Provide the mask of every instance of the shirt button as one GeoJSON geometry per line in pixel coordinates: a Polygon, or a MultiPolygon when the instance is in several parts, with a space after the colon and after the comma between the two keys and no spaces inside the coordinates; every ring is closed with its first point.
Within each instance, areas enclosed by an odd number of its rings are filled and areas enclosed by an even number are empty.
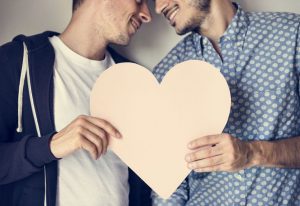
{"type": "Polygon", "coordinates": [[[236,45],[238,47],[242,46],[242,42],[237,42],[236,45]]]}
{"type": "Polygon", "coordinates": [[[208,45],[209,43],[209,42],[207,38],[204,38],[204,42],[203,40],[204,44],[204,45],[208,45]]]}
{"type": "Polygon", "coordinates": [[[242,177],[243,176],[237,173],[236,174],[235,172],[234,177],[240,181],[244,181],[244,178],[242,177]]]}

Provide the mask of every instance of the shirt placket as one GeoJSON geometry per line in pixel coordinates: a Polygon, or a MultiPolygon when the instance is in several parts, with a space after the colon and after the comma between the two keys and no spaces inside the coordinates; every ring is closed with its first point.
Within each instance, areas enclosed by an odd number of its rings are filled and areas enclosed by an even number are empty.
{"type": "Polygon", "coordinates": [[[212,44],[208,39],[209,38],[203,37],[203,57],[204,61],[205,61],[213,65],[220,70],[221,70],[222,66],[222,60],[219,55],[215,50],[212,44]]]}
{"type": "MultiPolygon", "coordinates": [[[[240,71],[237,67],[236,62],[238,58],[239,51],[237,46],[238,42],[236,42],[229,38],[229,39],[224,38],[220,40],[221,50],[222,51],[223,63],[221,70],[222,73],[226,79],[229,85],[231,93],[232,99],[232,110],[236,109],[237,104],[234,103],[238,101],[237,96],[238,89],[237,86],[237,81],[239,76],[240,71]]],[[[247,204],[246,198],[247,186],[245,179],[246,177],[245,170],[241,170],[239,171],[234,173],[233,175],[234,179],[238,184],[237,183],[234,189],[239,191],[239,195],[236,195],[235,200],[236,204],[238,201],[238,205],[242,206],[246,206],[247,204]]],[[[229,131],[231,130],[227,131],[234,136],[235,136],[235,131],[229,131]]]]}

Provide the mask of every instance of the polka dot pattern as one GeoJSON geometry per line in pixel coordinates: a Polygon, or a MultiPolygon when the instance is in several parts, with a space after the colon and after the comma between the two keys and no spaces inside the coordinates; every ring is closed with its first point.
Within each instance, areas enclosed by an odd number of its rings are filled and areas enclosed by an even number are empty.
{"type": "MultiPolygon", "coordinates": [[[[230,116],[224,131],[242,140],[275,140],[293,137],[300,135],[300,98],[299,93],[300,55],[300,31],[299,27],[300,15],[288,13],[246,13],[238,5],[238,11],[230,25],[219,42],[223,59],[217,54],[209,40],[196,33],[192,33],[179,43],[154,69],[154,74],[160,82],[168,70],[178,63],[188,60],[203,60],[210,63],[219,69],[226,79],[229,85],[232,97],[232,106],[230,116]]],[[[266,206],[285,206],[300,206],[300,170],[294,169],[285,169],[256,167],[247,169],[234,173],[221,172],[201,173],[191,172],[170,199],[164,200],[152,193],[153,205],[158,206],[180,206],[184,205],[193,206],[227,206],[240,205],[257,206],[261,205],[266,206]]]]}

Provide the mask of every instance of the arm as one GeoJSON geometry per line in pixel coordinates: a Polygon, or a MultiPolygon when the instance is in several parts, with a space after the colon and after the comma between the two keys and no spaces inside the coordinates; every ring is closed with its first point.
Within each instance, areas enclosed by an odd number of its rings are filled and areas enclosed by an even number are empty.
{"type": "Polygon", "coordinates": [[[300,153],[298,152],[300,148],[300,137],[297,137],[283,140],[269,141],[243,141],[228,134],[223,134],[219,135],[215,135],[203,137],[192,141],[188,148],[195,150],[187,155],[186,159],[188,163],[188,167],[198,172],[205,172],[220,171],[235,172],[244,169],[256,166],[267,167],[292,168],[300,168],[300,153]]]}
{"type": "Polygon", "coordinates": [[[52,160],[54,156],[50,153],[48,142],[51,136],[51,133],[41,139],[28,136],[24,136],[24,134],[16,134],[17,118],[17,102],[19,73],[18,70],[21,66],[23,49],[21,44],[11,43],[0,47],[0,127],[0,184],[5,184],[19,180],[41,170],[40,162],[45,163],[52,160]],[[38,158],[31,158],[31,155],[36,152],[39,148],[38,158]],[[38,149],[35,147],[38,143],[38,149]]]}
{"type": "Polygon", "coordinates": [[[249,142],[250,149],[252,154],[251,160],[253,165],[256,166],[277,167],[284,168],[300,168],[300,137],[289,138],[289,139],[273,141],[267,142],[269,141],[259,141],[249,142]]]}
{"type": "MultiPolygon", "coordinates": [[[[42,170],[43,166],[59,158],[65,157],[78,149],[86,149],[94,158],[98,158],[101,154],[105,153],[108,143],[108,136],[120,137],[120,135],[114,127],[109,123],[102,119],[85,116],[80,116],[58,133],[53,132],[40,138],[32,136],[25,136],[24,133],[30,134],[30,128],[25,128],[25,132],[20,134],[16,134],[17,120],[17,111],[18,85],[20,76],[19,71],[21,67],[22,55],[23,48],[15,43],[15,44],[6,45],[0,48],[0,136],[0,184],[5,184],[17,181],[42,170]]],[[[33,121],[24,118],[23,121],[33,121]]],[[[31,132],[34,133],[34,128],[31,132]]]]}
{"type": "Polygon", "coordinates": [[[10,142],[2,142],[4,136],[1,136],[0,151],[0,184],[6,184],[14,182],[24,178],[33,174],[34,173],[41,171],[43,165],[52,161],[56,159],[49,151],[48,146],[48,142],[52,135],[48,135],[41,138],[27,136],[23,137],[18,141],[10,142]],[[31,159],[29,155],[33,153],[38,150],[34,145],[38,145],[39,154],[42,154],[36,158],[31,159]],[[33,139],[39,139],[39,142],[38,142],[33,139]],[[38,164],[42,163],[42,165],[38,164]]]}

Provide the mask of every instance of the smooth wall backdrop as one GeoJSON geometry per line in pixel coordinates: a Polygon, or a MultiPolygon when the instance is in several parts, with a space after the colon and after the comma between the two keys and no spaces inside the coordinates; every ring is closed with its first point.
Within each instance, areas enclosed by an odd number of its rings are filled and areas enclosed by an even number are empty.
{"type": "MultiPolygon", "coordinates": [[[[71,6],[72,0],[0,0],[0,44],[10,41],[15,36],[18,34],[24,34],[29,35],[49,30],[61,32],[65,27],[70,19],[71,15],[71,6]]],[[[154,4],[152,0],[148,0],[151,8],[153,20],[151,23],[143,25],[139,32],[134,37],[129,45],[125,47],[116,47],[123,55],[150,69],[160,61],[167,53],[182,37],[176,35],[173,29],[163,17],[157,15],[154,11],[154,4]]],[[[237,0],[245,10],[252,11],[275,11],[300,13],[300,0],[237,0]]]]}

